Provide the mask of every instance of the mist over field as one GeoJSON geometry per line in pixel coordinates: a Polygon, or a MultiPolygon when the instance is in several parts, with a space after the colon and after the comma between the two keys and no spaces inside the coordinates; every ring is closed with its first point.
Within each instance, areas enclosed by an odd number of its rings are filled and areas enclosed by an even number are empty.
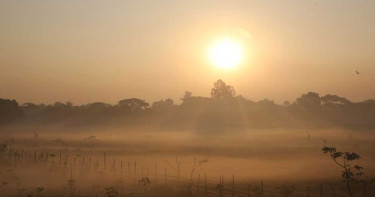
{"type": "Polygon", "coordinates": [[[375,193],[375,1],[327,0],[250,0],[196,0],[182,1],[160,0],[147,1],[57,0],[42,0],[24,1],[0,0],[0,197],[372,197],[375,193]]]}
{"type": "MultiPolygon", "coordinates": [[[[181,104],[174,104],[172,99],[161,100],[150,104],[140,99],[134,98],[121,100],[115,105],[100,102],[76,106],[69,102],[50,105],[27,103],[20,105],[15,101],[2,99],[3,113],[0,137],[2,145],[2,173],[4,177],[3,190],[7,195],[29,191],[40,195],[44,193],[50,195],[113,195],[131,196],[144,195],[155,196],[172,195],[225,195],[232,188],[232,195],[261,195],[261,191],[269,195],[303,195],[307,190],[310,196],[323,191],[332,195],[345,193],[345,186],[340,181],[340,170],[329,156],[322,154],[322,147],[330,147],[361,154],[360,166],[365,168],[367,184],[371,183],[369,176],[374,173],[374,119],[375,101],[371,100],[355,103],[345,98],[330,94],[322,96],[314,92],[308,92],[291,103],[287,102],[281,105],[269,100],[255,102],[236,95],[235,88],[218,79],[211,90],[211,97],[194,96],[187,90],[183,96],[181,104]],[[215,184],[225,185],[224,178],[231,186],[215,188],[215,184]],[[202,184],[212,184],[203,189],[202,184]],[[96,188],[95,192],[88,188],[96,188]]],[[[372,185],[366,185],[366,194],[372,193],[372,185]]],[[[357,184],[363,191],[363,184],[357,184]]]]}

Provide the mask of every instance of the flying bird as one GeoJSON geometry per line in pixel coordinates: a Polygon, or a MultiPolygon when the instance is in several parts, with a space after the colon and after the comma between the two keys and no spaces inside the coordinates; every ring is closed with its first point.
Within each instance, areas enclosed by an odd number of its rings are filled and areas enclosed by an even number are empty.
{"type": "Polygon", "coordinates": [[[357,71],[356,69],[356,74],[361,74],[357,71]]]}

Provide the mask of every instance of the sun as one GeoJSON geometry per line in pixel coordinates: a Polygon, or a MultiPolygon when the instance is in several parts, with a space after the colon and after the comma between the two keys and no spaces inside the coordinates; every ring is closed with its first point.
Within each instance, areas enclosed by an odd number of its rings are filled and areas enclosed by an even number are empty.
{"type": "Polygon", "coordinates": [[[230,39],[224,39],[215,43],[212,47],[209,52],[209,55],[210,59],[215,66],[219,68],[225,69],[229,69],[237,67],[243,60],[243,47],[240,42],[230,39]]]}

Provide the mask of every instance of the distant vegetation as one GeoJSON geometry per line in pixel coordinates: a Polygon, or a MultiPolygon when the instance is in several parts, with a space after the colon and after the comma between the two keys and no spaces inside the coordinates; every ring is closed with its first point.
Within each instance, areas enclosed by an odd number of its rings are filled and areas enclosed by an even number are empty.
{"type": "Polygon", "coordinates": [[[368,100],[361,102],[352,102],[345,98],[335,95],[329,95],[321,96],[317,93],[311,92],[304,94],[291,103],[286,101],[283,105],[277,104],[267,99],[255,102],[236,94],[235,89],[221,80],[217,80],[211,90],[211,97],[204,97],[196,96],[187,90],[182,97],[181,105],[176,105],[172,99],[161,100],[150,104],[139,98],[132,98],[121,100],[116,105],[98,102],[77,106],[70,102],[57,102],[51,105],[29,103],[19,104],[14,100],[0,99],[0,125],[17,124],[45,124],[84,125],[112,124],[129,125],[151,125],[163,127],[184,128],[192,128],[203,130],[233,128],[251,128],[294,127],[332,127],[336,126],[348,128],[375,128],[375,100],[368,100]]]}

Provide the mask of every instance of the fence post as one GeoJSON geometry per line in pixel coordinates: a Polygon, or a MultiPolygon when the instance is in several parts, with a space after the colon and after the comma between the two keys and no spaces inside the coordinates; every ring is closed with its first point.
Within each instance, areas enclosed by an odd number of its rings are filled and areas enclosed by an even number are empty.
{"type": "Polygon", "coordinates": [[[104,152],[103,159],[104,170],[106,167],[106,152],[104,152]]]}
{"type": "Polygon", "coordinates": [[[134,164],[135,178],[136,182],[137,180],[137,163],[135,160],[134,164]]]}
{"type": "Polygon", "coordinates": [[[121,176],[121,181],[123,178],[123,162],[121,159],[120,166],[121,172],[120,170],[121,176]]]}
{"type": "Polygon", "coordinates": [[[219,197],[221,197],[221,190],[222,180],[222,176],[220,176],[220,178],[218,186],[219,192],[218,190],[219,197]]]}
{"type": "Polygon", "coordinates": [[[200,188],[200,172],[198,175],[197,191],[197,192],[199,196],[200,188]]]}
{"type": "Polygon", "coordinates": [[[221,191],[222,197],[224,196],[224,176],[222,176],[222,185],[221,190],[222,192],[221,191]]]}
{"type": "Polygon", "coordinates": [[[205,197],[207,197],[208,193],[207,188],[207,176],[205,172],[205,197]]]}
{"type": "Polygon", "coordinates": [[[249,184],[248,187],[248,197],[251,197],[251,184],[249,184]]]}
{"type": "Polygon", "coordinates": [[[167,184],[167,169],[165,167],[164,180],[166,186],[167,184]]]}
{"type": "Polygon", "coordinates": [[[235,186],[234,175],[232,175],[232,197],[234,197],[235,193],[235,186]]]}
{"type": "Polygon", "coordinates": [[[219,196],[222,197],[224,196],[224,176],[220,176],[219,192],[219,196]]]}
{"type": "Polygon", "coordinates": [[[154,177],[155,181],[157,178],[157,164],[155,164],[155,170],[154,175],[155,179],[154,177]]]}

